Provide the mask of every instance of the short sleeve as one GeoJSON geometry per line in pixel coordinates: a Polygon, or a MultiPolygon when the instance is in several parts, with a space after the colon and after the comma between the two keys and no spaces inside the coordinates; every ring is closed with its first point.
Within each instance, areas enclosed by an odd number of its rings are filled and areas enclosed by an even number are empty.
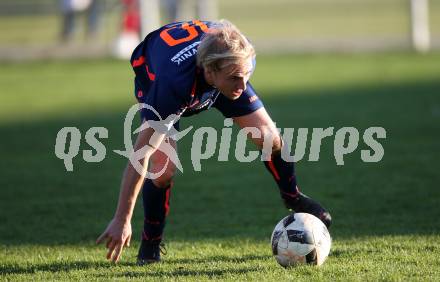
{"type": "Polygon", "coordinates": [[[216,101],[213,105],[216,109],[217,108],[226,118],[243,116],[251,113],[265,106],[263,104],[258,96],[255,90],[249,82],[247,88],[237,100],[231,100],[225,97],[224,95],[220,94],[216,101]]]}

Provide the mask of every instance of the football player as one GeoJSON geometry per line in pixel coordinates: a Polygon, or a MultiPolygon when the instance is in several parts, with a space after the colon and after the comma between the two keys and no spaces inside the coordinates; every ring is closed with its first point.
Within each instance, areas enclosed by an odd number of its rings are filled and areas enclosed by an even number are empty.
{"type": "Polygon", "coordinates": [[[300,192],[297,186],[293,162],[287,162],[280,157],[283,142],[275,125],[249,81],[256,64],[254,47],[234,25],[227,21],[211,22],[194,20],[189,22],[179,22],[166,25],[148,34],[133,52],[131,63],[135,73],[135,95],[139,103],[143,103],[152,107],[141,109],[142,122],[167,120],[167,124],[162,124],[162,128],[147,126],[139,133],[134,146],[135,151],[144,148],[141,161],[143,170],[137,171],[130,162],[124,171],[118,203],[114,217],[102,235],[97,240],[97,244],[106,240],[108,249],[107,258],[118,262],[123,248],[129,245],[132,236],[131,218],[138,193],[142,190],[144,213],[144,224],[141,244],[138,254],[138,264],[142,265],[159,261],[161,244],[166,218],[169,211],[169,200],[176,166],[162,150],[157,150],[163,141],[177,150],[175,141],[168,137],[167,133],[173,125],[178,129],[178,118],[193,115],[211,108],[215,108],[241,128],[248,127],[257,128],[261,134],[250,137],[259,149],[263,149],[265,137],[270,136],[272,148],[268,158],[264,163],[276,182],[286,207],[296,212],[307,212],[320,218],[328,227],[331,223],[331,216],[320,204],[300,192]],[[147,177],[148,172],[153,173],[160,172],[160,176],[153,179],[147,177]]]}

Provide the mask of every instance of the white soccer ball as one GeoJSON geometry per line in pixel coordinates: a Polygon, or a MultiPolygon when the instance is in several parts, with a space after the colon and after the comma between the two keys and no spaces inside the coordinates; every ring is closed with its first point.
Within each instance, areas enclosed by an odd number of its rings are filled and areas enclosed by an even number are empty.
{"type": "Polygon", "coordinates": [[[272,252],[279,264],[284,267],[294,266],[300,264],[322,265],[328,256],[331,248],[331,237],[328,230],[322,221],[313,215],[306,213],[294,213],[282,219],[275,227],[271,237],[272,252]]]}

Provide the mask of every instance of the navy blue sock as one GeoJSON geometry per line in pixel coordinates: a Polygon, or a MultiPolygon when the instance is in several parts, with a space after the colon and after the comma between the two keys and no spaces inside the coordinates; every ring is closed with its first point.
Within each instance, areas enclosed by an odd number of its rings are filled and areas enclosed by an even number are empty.
{"type": "Polygon", "coordinates": [[[144,226],[142,234],[142,239],[152,241],[161,241],[165,225],[165,219],[168,214],[169,210],[169,201],[171,188],[172,184],[166,188],[162,188],[156,187],[151,179],[146,179],[143,185],[142,194],[143,198],[144,216],[144,226]]]}
{"type": "Polygon", "coordinates": [[[265,166],[274,178],[279,188],[282,199],[283,199],[288,207],[292,206],[298,198],[299,192],[297,185],[295,173],[294,162],[287,162],[281,158],[281,153],[273,153],[270,161],[264,161],[265,166]]]}

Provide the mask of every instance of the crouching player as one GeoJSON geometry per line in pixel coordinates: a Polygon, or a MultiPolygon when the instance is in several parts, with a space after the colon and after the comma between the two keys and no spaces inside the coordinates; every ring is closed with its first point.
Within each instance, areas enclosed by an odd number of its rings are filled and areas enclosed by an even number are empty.
{"type": "MultiPolygon", "coordinates": [[[[328,227],[331,223],[331,216],[320,204],[300,192],[297,186],[293,162],[286,162],[281,157],[282,141],[274,124],[249,81],[251,75],[255,67],[255,52],[253,47],[242,33],[228,21],[210,22],[196,21],[172,23],[150,33],[134,51],[131,59],[131,63],[135,73],[135,94],[138,101],[152,107],[141,109],[141,117],[144,123],[148,121],[158,121],[157,112],[164,121],[169,117],[183,117],[193,115],[213,107],[220,111],[225,117],[231,118],[240,128],[251,127],[259,129],[263,136],[272,136],[272,154],[264,163],[277,184],[286,207],[294,211],[311,213],[321,219],[328,227]]],[[[138,264],[142,265],[159,261],[161,241],[169,208],[169,202],[175,166],[162,151],[157,149],[163,141],[177,150],[175,142],[166,136],[170,126],[163,123],[162,130],[148,126],[138,134],[134,147],[135,152],[144,147],[141,161],[142,171],[136,170],[130,161],[124,171],[118,203],[114,217],[102,235],[97,240],[97,244],[106,240],[108,249],[107,258],[117,262],[124,247],[129,245],[132,236],[131,218],[138,193],[142,190],[144,213],[144,222],[141,245],[138,254],[138,264]],[[159,177],[152,179],[147,178],[148,173],[162,172],[159,177]]],[[[251,137],[253,142],[263,150],[263,137],[257,138],[251,137]]],[[[173,125],[178,129],[178,121],[173,125]]]]}

